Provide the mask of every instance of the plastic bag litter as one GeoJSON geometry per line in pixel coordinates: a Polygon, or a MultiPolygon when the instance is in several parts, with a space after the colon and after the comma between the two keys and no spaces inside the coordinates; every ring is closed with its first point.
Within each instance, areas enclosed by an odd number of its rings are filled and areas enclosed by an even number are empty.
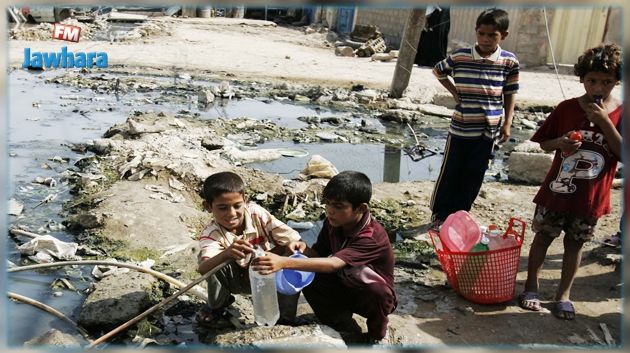
{"type": "Polygon", "coordinates": [[[50,255],[60,260],[74,260],[77,258],[75,254],[78,248],[78,243],[63,242],[49,235],[43,235],[34,238],[18,247],[19,253],[29,256],[35,255],[39,258],[42,256],[35,254],[42,253],[50,255]]]}

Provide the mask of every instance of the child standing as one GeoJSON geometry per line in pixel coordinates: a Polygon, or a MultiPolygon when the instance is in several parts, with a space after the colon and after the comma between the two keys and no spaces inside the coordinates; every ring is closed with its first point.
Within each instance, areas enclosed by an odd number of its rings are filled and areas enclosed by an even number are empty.
{"type": "Polygon", "coordinates": [[[460,210],[469,211],[478,194],[493,151],[497,135],[501,144],[509,139],[516,95],[519,87],[519,64],[515,55],[501,48],[498,44],[507,37],[509,24],[508,14],[503,10],[493,8],[483,11],[478,17],[476,23],[476,43],[474,47],[457,49],[434,67],[433,72],[440,82],[452,95],[456,103],[450,126],[442,165],[433,193],[430,206],[432,210],[432,227],[438,227],[450,214],[460,210]],[[450,74],[453,78],[453,82],[448,78],[450,74]]]}
{"type": "MultiPolygon", "coordinates": [[[[231,293],[251,293],[248,273],[249,261],[255,245],[261,246],[263,250],[281,254],[287,254],[287,244],[301,240],[298,233],[277,219],[264,209],[254,203],[247,203],[244,192],[245,186],[243,180],[233,172],[221,172],[209,176],[205,181],[203,187],[203,207],[214,215],[214,219],[202,232],[200,238],[200,248],[198,272],[204,274],[225,261],[233,259],[230,263],[208,278],[208,304],[197,314],[197,321],[202,325],[216,328],[229,327],[230,314],[226,309],[235,300],[231,293]]],[[[280,318],[279,323],[292,324],[295,316],[299,295],[288,296],[278,293],[278,300],[280,308],[280,318]]]]}
{"type": "Polygon", "coordinates": [[[315,272],[317,273],[312,283],[302,290],[309,304],[320,321],[343,333],[358,333],[361,329],[352,317],[353,313],[367,318],[368,334],[363,334],[359,343],[386,343],[388,316],[396,308],[397,302],[394,287],[394,258],[392,248],[387,234],[379,222],[371,216],[368,205],[372,194],[371,182],[365,174],[354,171],[344,171],[332,178],[323,190],[323,198],[326,203],[326,217],[323,228],[311,249],[302,241],[289,244],[289,248],[300,251],[310,258],[305,259],[282,257],[271,254],[254,260],[254,268],[264,274],[278,271],[284,268],[315,272]]]}
{"type": "Polygon", "coordinates": [[[560,282],[554,298],[553,314],[562,319],[571,320],[575,318],[575,309],[570,299],[570,291],[581,260],[582,245],[593,237],[595,227],[599,218],[610,212],[610,191],[617,163],[620,159],[622,139],[620,133],[622,118],[622,106],[620,101],[609,94],[621,79],[621,48],[611,43],[586,50],[574,66],[574,71],[584,86],[585,94],[562,102],[558,105],[530,140],[539,142],[542,149],[556,152],[552,165],[540,189],[534,199],[536,209],[532,225],[535,236],[529,252],[527,278],[524,291],[519,297],[520,307],[536,311],[541,309],[538,287],[538,277],[550,243],[564,231],[563,245],[564,249],[560,282]],[[581,138],[569,138],[576,136],[576,130],[581,138]]]}

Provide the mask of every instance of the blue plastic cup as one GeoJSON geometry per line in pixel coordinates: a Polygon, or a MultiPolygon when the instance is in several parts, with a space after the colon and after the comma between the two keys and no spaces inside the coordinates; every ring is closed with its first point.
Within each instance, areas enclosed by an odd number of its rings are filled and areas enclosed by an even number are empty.
{"type": "MultiPolygon", "coordinates": [[[[312,282],[315,276],[314,272],[301,271],[290,269],[284,269],[276,273],[276,283],[277,291],[282,294],[289,295],[297,294],[298,293],[312,282]]],[[[298,252],[296,252],[289,258],[306,258],[308,257],[298,252]]]]}

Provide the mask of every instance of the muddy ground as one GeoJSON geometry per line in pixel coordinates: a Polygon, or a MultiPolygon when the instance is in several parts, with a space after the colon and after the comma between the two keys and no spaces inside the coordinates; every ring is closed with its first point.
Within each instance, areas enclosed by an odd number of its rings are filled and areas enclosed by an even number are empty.
{"type": "MultiPolygon", "coordinates": [[[[520,345],[528,347],[567,346],[607,346],[603,332],[609,331],[616,345],[622,341],[622,290],[621,265],[606,255],[617,254],[619,250],[600,246],[597,242],[586,244],[582,266],[578,272],[572,292],[577,314],[576,321],[567,322],[556,319],[548,310],[536,313],[521,310],[514,301],[498,305],[479,305],[471,303],[456,295],[446,283],[444,275],[435,261],[414,266],[408,260],[396,266],[397,290],[401,300],[397,311],[391,315],[392,343],[404,346],[444,344],[465,347],[472,345],[520,345]]],[[[363,83],[367,88],[386,89],[390,83],[395,63],[372,62],[368,59],[336,57],[325,32],[306,34],[303,28],[285,28],[250,20],[246,24],[230,19],[164,19],[170,27],[168,36],[154,35],[143,40],[121,43],[105,43],[82,41],[76,46],[77,50],[101,45],[109,53],[110,65],[118,70],[133,72],[162,72],[166,76],[172,75],[174,67],[197,77],[247,81],[264,79],[274,82],[286,81],[308,85],[320,85],[333,89],[363,83]]],[[[118,235],[140,234],[126,229],[132,226],[145,229],[148,221],[164,231],[153,235],[155,239],[166,239],[176,232],[181,236],[176,245],[194,244],[193,235],[199,224],[189,220],[204,217],[191,190],[186,206],[194,216],[182,217],[174,226],[171,221],[173,210],[154,207],[159,200],[139,195],[148,189],[137,187],[144,179],[130,186],[128,180],[114,185],[120,188],[106,190],[114,196],[106,201],[101,212],[112,215],[109,220],[126,230],[118,235]],[[133,204],[132,211],[150,209],[152,218],[139,217],[132,223],[122,204],[133,204]],[[167,227],[182,226],[176,231],[167,227]]],[[[480,224],[504,224],[511,216],[530,222],[534,207],[531,201],[538,187],[497,182],[486,182],[471,212],[480,224]]],[[[374,186],[374,199],[392,199],[414,208],[420,227],[406,235],[415,242],[427,241],[426,228],[430,214],[428,207],[433,182],[423,182],[381,183],[374,186]]],[[[517,98],[521,106],[551,106],[563,99],[561,90],[554,88],[557,82],[549,69],[522,72],[523,89],[517,98]]],[[[548,309],[559,280],[562,251],[562,242],[556,241],[550,248],[540,282],[544,306],[548,309]]],[[[407,96],[417,103],[432,102],[434,97],[445,93],[426,68],[414,68],[407,96]]],[[[23,47],[32,47],[44,51],[56,51],[59,44],[49,41],[30,42],[12,39],[9,43],[9,58],[12,66],[20,65],[23,47]]],[[[613,207],[613,213],[599,221],[596,239],[600,241],[617,231],[620,217],[619,208],[613,207]]],[[[521,291],[525,275],[528,248],[533,236],[528,227],[521,255],[515,294],[521,291]]],[[[198,180],[211,172],[234,168],[218,158],[215,162],[188,171],[187,176],[194,175],[198,180]]],[[[581,94],[582,88],[575,77],[560,75],[568,97],[581,94]]],[[[194,267],[194,256],[176,256],[178,267],[194,267]]],[[[270,178],[268,183],[253,184],[262,192],[279,182],[270,178]]],[[[241,170],[249,181],[260,180],[261,175],[251,171],[241,170]]],[[[621,191],[615,188],[612,192],[612,206],[620,204],[621,191]]],[[[165,186],[169,183],[161,173],[157,180],[165,186]]]]}

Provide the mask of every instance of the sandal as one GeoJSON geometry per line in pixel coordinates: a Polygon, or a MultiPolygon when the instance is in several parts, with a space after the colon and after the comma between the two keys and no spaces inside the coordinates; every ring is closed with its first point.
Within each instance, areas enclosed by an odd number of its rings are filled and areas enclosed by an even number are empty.
{"type": "Polygon", "coordinates": [[[204,305],[196,314],[196,321],[198,325],[208,328],[218,329],[234,327],[230,320],[232,315],[226,308],[212,309],[204,305]]]}
{"type": "Polygon", "coordinates": [[[603,241],[603,245],[614,247],[620,247],[622,244],[622,239],[620,233],[616,233],[618,234],[613,235],[609,238],[608,238],[603,241]]]}
{"type": "Polygon", "coordinates": [[[535,311],[539,311],[542,309],[539,296],[537,292],[525,291],[519,295],[519,306],[526,310],[535,311]]]}
{"type": "Polygon", "coordinates": [[[560,319],[569,320],[575,320],[575,310],[573,304],[569,299],[565,301],[559,301],[555,302],[552,311],[555,316],[560,319]]]}

